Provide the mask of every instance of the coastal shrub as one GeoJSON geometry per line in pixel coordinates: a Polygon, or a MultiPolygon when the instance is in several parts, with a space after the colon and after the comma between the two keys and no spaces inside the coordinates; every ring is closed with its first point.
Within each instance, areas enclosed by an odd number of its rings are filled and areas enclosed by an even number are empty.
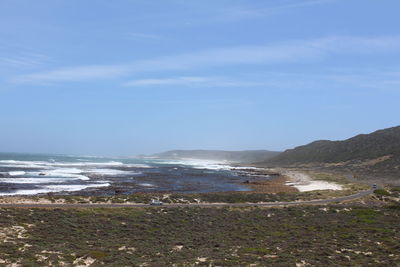
{"type": "Polygon", "coordinates": [[[361,208],[359,209],[353,209],[351,213],[355,215],[357,217],[357,221],[369,224],[374,223],[378,213],[374,210],[370,208],[361,208]]]}
{"type": "Polygon", "coordinates": [[[93,251],[89,251],[88,254],[89,255],[94,258],[99,259],[103,258],[107,256],[107,253],[106,253],[102,251],[92,250],[93,251]]]}
{"type": "Polygon", "coordinates": [[[116,197],[112,197],[111,200],[112,203],[125,203],[126,201],[126,199],[116,197]]]}
{"type": "Polygon", "coordinates": [[[390,196],[391,194],[387,191],[383,189],[376,189],[375,191],[374,189],[374,194],[378,195],[379,196],[390,196]]]}
{"type": "Polygon", "coordinates": [[[324,210],[325,206],[315,206],[293,207],[289,209],[248,207],[244,208],[178,208],[166,209],[140,208],[43,209],[0,209],[0,229],[8,229],[12,226],[23,226],[27,231],[27,239],[15,239],[11,242],[0,244],[1,258],[15,262],[22,259],[21,266],[50,265],[49,261],[40,263],[36,261],[35,255],[43,255],[42,251],[56,251],[51,258],[55,267],[65,261],[65,266],[73,266],[74,259],[91,257],[97,260],[93,266],[169,266],[175,265],[190,266],[195,265],[199,258],[206,258],[207,265],[234,266],[245,266],[256,263],[260,266],[294,266],[302,258],[311,266],[348,266],[350,261],[342,255],[350,255],[354,266],[368,266],[372,262],[379,262],[379,266],[397,266],[398,256],[388,257],[388,254],[398,255],[400,238],[400,210],[387,207],[360,207],[345,205],[330,206],[335,213],[324,210]],[[345,251],[340,254],[334,252],[341,248],[362,252],[361,254],[345,251]],[[18,249],[25,244],[31,244],[23,251],[18,249]],[[365,257],[364,252],[371,252],[371,256],[365,257]]]}
{"type": "Polygon", "coordinates": [[[394,192],[400,192],[400,187],[395,187],[391,188],[391,191],[394,192]]]}
{"type": "Polygon", "coordinates": [[[269,249],[265,248],[255,248],[249,247],[251,248],[241,248],[239,251],[239,253],[244,253],[255,254],[259,254],[264,255],[269,254],[272,252],[269,249]]]}
{"type": "Polygon", "coordinates": [[[398,203],[394,203],[390,205],[385,206],[387,207],[386,208],[394,210],[396,210],[400,211],[400,204],[398,203]]]}

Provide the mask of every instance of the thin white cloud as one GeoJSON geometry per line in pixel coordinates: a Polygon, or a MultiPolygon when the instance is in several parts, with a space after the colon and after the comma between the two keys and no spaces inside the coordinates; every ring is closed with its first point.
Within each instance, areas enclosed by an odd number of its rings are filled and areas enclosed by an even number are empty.
{"type": "Polygon", "coordinates": [[[17,69],[28,69],[36,67],[41,65],[45,62],[49,60],[49,58],[43,55],[35,53],[23,53],[19,55],[14,55],[10,56],[9,53],[4,52],[0,52],[0,67],[12,68],[17,69]],[[1,55],[4,54],[3,56],[1,55]]]}
{"type": "Polygon", "coordinates": [[[277,72],[254,73],[249,77],[246,78],[258,81],[260,85],[270,89],[289,89],[293,90],[302,89],[325,90],[340,89],[358,89],[363,90],[367,89],[394,90],[399,90],[400,82],[400,74],[393,70],[382,70],[378,69],[352,69],[330,70],[326,69],[319,72],[306,73],[298,72],[287,73],[277,72]]]}
{"type": "Polygon", "coordinates": [[[169,85],[184,85],[199,84],[203,84],[210,81],[210,79],[205,77],[177,77],[177,78],[155,79],[143,79],[130,81],[124,84],[126,86],[136,87],[141,86],[148,86],[169,85]]]}
{"type": "Polygon", "coordinates": [[[336,0],[307,0],[305,1],[296,1],[290,4],[283,5],[274,7],[274,8],[279,9],[287,9],[305,7],[331,3],[334,2],[338,1],[336,0]]]}
{"type": "Polygon", "coordinates": [[[337,84],[351,86],[352,88],[356,87],[357,88],[365,88],[365,89],[369,88],[374,89],[399,90],[400,86],[400,75],[396,75],[390,72],[382,72],[377,71],[370,73],[356,73],[354,72],[348,73],[332,74],[325,77],[332,82],[337,84]]]}
{"type": "Polygon", "coordinates": [[[225,11],[225,15],[222,15],[222,18],[235,19],[243,19],[260,17],[264,17],[268,15],[275,14],[279,12],[287,11],[288,10],[314,6],[326,4],[338,1],[336,0],[308,0],[304,1],[297,1],[281,5],[269,6],[269,7],[253,9],[255,8],[249,8],[247,9],[243,7],[238,8],[234,8],[225,11]]]}
{"type": "Polygon", "coordinates": [[[223,77],[192,77],[182,77],[151,79],[145,79],[133,80],[125,83],[124,86],[133,87],[159,86],[172,85],[191,87],[233,87],[254,86],[261,85],[260,83],[243,81],[239,81],[234,79],[230,79],[223,77]]]}
{"type": "Polygon", "coordinates": [[[210,24],[224,22],[240,21],[240,20],[264,18],[268,16],[284,13],[288,11],[293,10],[327,4],[338,1],[340,0],[297,0],[285,1],[281,0],[276,2],[270,1],[265,1],[255,6],[255,5],[248,1],[238,1],[237,5],[232,5],[231,1],[226,1],[230,3],[228,4],[223,1],[217,1],[212,10],[204,7],[200,2],[192,1],[183,1],[179,3],[184,6],[189,10],[195,10],[192,17],[188,18],[187,25],[200,24],[210,24]]]}
{"type": "Polygon", "coordinates": [[[131,69],[129,65],[122,65],[96,65],[80,66],[68,68],[64,68],[51,71],[42,72],[24,75],[16,77],[13,81],[18,83],[48,83],[62,81],[85,81],[95,79],[100,79],[107,78],[105,79],[115,78],[120,76],[126,73],[129,73],[131,69]]]}
{"type": "Polygon", "coordinates": [[[126,34],[127,38],[131,40],[138,40],[136,41],[145,40],[158,40],[165,39],[160,35],[145,33],[143,33],[131,32],[126,34]]]}
{"type": "Polygon", "coordinates": [[[14,78],[12,82],[23,83],[49,83],[61,81],[87,81],[101,79],[110,79],[123,77],[136,73],[160,71],[195,69],[208,68],[222,66],[245,65],[265,65],[289,63],[302,62],[308,62],[312,60],[320,60],[333,55],[373,54],[400,51],[400,36],[394,36],[372,37],[368,38],[362,37],[349,37],[337,36],[317,39],[295,41],[268,45],[229,47],[191,53],[138,61],[124,64],[79,66],[23,75],[14,78]]]}

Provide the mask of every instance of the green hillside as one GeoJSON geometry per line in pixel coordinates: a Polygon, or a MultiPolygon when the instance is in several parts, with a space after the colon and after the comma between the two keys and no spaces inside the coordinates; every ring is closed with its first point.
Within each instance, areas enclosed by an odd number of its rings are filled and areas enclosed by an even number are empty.
{"type": "Polygon", "coordinates": [[[264,162],[265,164],[276,165],[321,165],[327,167],[340,169],[349,168],[355,171],[360,172],[367,173],[371,175],[381,175],[387,177],[396,177],[400,178],[400,126],[381,130],[368,134],[362,134],[343,141],[328,141],[326,140],[316,141],[306,145],[287,150],[273,158],[264,162]]]}

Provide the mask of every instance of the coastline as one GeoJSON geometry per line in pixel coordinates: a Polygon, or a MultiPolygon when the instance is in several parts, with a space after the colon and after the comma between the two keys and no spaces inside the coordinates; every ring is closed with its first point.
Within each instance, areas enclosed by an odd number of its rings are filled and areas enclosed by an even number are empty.
{"type": "Polygon", "coordinates": [[[322,179],[317,179],[309,174],[308,171],[292,169],[278,168],[266,168],[258,167],[258,168],[246,170],[257,178],[249,179],[245,184],[255,192],[271,193],[290,192],[306,192],[318,190],[344,190],[345,188],[339,183],[331,181],[326,181],[322,179]],[[266,179],[265,176],[270,178],[266,179]]]}
{"type": "MultiPolygon", "coordinates": [[[[182,159],[178,161],[168,161],[166,166],[158,167],[150,172],[143,172],[134,179],[120,175],[129,172],[137,171],[136,168],[118,166],[113,169],[105,169],[102,166],[95,171],[100,172],[104,175],[111,173],[115,173],[118,177],[107,177],[108,186],[104,187],[99,187],[87,188],[77,191],[68,191],[45,193],[33,195],[29,195],[1,196],[0,202],[31,202],[66,201],[70,198],[79,198],[85,201],[91,201],[88,199],[99,199],[103,198],[111,199],[124,198],[129,199],[134,202],[138,200],[137,194],[140,199],[146,199],[152,196],[155,197],[168,194],[185,196],[182,198],[190,198],[191,195],[213,195],[217,194],[226,195],[230,194],[239,195],[261,194],[298,193],[319,190],[343,190],[344,188],[340,185],[331,181],[324,181],[313,176],[308,175],[307,171],[293,169],[257,167],[250,164],[240,164],[229,162],[203,161],[197,161],[193,159],[182,159]],[[210,182],[215,181],[215,177],[224,177],[226,180],[226,188],[218,188],[214,187],[212,191],[202,191],[199,183],[194,180],[190,183],[184,183],[182,188],[178,190],[168,190],[167,183],[163,189],[153,185],[156,180],[159,186],[166,182],[160,175],[159,170],[163,171],[167,170],[175,172],[180,175],[188,173],[190,175],[196,175],[197,179],[209,179],[210,182]]],[[[89,174],[92,182],[99,182],[105,180],[104,176],[93,174],[94,168],[90,173],[81,171],[84,175],[89,174]]],[[[212,199],[209,196],[203,199],[212,199]]],[[[170,179],[176,179],[174,175],[170,179]]]]}

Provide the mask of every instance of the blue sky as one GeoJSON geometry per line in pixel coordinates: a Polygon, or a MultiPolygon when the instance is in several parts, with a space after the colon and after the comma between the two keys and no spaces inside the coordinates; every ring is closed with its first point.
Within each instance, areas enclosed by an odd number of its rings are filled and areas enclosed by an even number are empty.
{"type": "Polygon", "coordinates": [[[400,124],[400,4],[397,0],[376,1],[372,0],[222,0],[215,1],[163,0],[95,0],[91,1],[71,0],[1,0],[0,6],[0,151],[85,154],[98,155],[132,155],[174,149],[221,149],[232,150],[259,149],[282,150],[320,139],[344,139],[354,135],[400,124]]]}

